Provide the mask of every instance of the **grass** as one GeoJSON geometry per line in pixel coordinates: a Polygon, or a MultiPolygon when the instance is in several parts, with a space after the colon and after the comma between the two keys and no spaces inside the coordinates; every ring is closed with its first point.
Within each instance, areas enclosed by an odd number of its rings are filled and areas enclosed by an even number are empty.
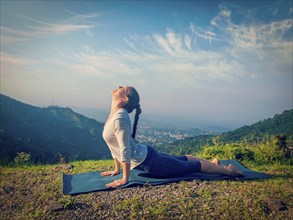
{"type": "Polygon", "coordinates": [[[109,170],[113,169],[113,162],[109,160],[102,160],[98,161],[79,161],[73,162],[69,165],[34,165],[0,166],[0,219],[216,219],[289,219],[293,214],[292,208],[293,204],[293,167],[288,163],[282,163],[258,164],[254,162],[242,162],[248,167],[258,171],[273,174],[274,178],[263,180],[257,180],[240,182],[236,181],[189,181],[156,186],[138,186],[127,188],[72,196],[64,195],[62,191],[61,172],[73,174],[85,172],[109,170]],[[266,202],[266,198],[277,200],[286,206],[286,210],[270,210],[266,202]]]}

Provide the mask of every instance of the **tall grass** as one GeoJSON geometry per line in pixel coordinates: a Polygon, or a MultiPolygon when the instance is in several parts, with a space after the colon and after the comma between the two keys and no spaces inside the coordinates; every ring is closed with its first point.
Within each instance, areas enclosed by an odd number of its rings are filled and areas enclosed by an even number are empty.
{"type": "Polygon", "coordinates": [[[200,158],[211,159],[216,157],[219,159],[236,159],[242,161],[252,161],[262,163],[276,163],[274,162],[287,163],[292,164],[292,160],[290,156],[286,155],[284,148],[280,147],[277,142],[269,141],[264,142],[251,144],[241,143],[231,143],[220,146],[206,146],[201,149],[197,154],[200,158]]]}

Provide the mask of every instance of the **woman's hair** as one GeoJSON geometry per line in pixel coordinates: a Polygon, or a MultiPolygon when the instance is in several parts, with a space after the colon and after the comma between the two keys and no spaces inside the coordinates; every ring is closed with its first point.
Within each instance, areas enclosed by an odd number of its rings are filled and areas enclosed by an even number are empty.
{"type": "Polygon", "coordinates": [[[141,110],[139,102],[140,102],[140,98],[138,93],[135,88],[131,87],[128,87],[128,93],[127,98],[128,96],[128,100],[127,102],[123,104],[123,108],[127,110],[128,113],[134,112],[133,111],[135,108],[136,110],[133,127],[132,138],[135,138],[139,116],[141,114],[141,110]]]}

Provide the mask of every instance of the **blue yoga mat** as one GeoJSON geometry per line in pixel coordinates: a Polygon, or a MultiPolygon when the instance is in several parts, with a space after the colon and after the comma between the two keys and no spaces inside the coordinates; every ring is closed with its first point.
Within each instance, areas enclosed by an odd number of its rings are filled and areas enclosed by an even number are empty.
{"type": "MultiPolygon", "coordinates": [[[[127,187],[133,185],[142,185],[146,184],[151,185],[156,185],[174,182],[178,182],[184,180],[225,180],[229,179],[234,180],[241,180],[260,179],[269,178],[272,176],[270,175],[250,170],[237,161],[235,160],[224,160],[220,163],[224,165],[232,164],[238,169],[242,171],[246,175],[243,177],[232,177],[224,175],[214,174],[195,173],[169,178],[161,178],[155,177],[148,173],[144,171],[136,169],[131,170],[128,183],[118,188],[127,187]]],[[[122,172],[118,175],[114,176],[108,176],[104,177],[100,176],[100,172],[89,172],[87,173],[77,174],[71,175],[63,174],[63,193],[71,195],[92,192],[96,191],[109,190],[105,185],[117,179],[122,179],[122,172]]]]}

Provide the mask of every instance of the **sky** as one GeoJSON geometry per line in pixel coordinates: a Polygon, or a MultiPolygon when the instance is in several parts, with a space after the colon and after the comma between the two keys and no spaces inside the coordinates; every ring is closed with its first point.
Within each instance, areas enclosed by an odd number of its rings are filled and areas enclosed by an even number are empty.
{"type": "Polygon", "coordinates": [[[291,0],[271,1],[150,1],[1,1],[1,93],[26,103],[42,107],[53,105],[83,109],[96,109],[109,111],[111,103],[111,91],[119,85],[127,85],[135,87],[140,95],[143,114],[166,118],[213,125],[223,125],[233,127],[248,125],[275,115],[292,108],[292,52],[293,8],[291,0]]]}

